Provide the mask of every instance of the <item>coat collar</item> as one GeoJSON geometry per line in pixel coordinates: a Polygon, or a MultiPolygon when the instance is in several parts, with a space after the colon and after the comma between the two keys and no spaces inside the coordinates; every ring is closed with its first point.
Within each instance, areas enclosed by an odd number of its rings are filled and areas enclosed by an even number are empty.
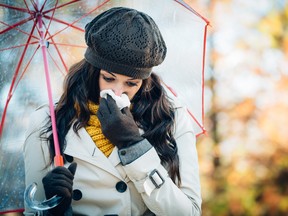
{"type": "Polygon", "coordinates": [[[93,141],[85,129],[86,128],[81,128],[78,132],[78,136],[73,130],[73,125],[68,132],[66,136],[66,142],[67,144],[64,153],[80,159],[96,166],[112,174],[121,179],[121,177],[118,171],[115,167],[120,163],[120,160],[118,155],[118,151],[117,147],[114,148],[112,152],[108,158],[98,149],[93,141]]]}

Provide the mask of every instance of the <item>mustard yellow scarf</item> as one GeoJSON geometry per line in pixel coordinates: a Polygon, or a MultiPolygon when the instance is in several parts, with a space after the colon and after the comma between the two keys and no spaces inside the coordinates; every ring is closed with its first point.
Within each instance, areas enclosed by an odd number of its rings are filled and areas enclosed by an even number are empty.
{"type": "Polygon", "coordinates": [[[97,147],[103,152],[106,157],[108,157],[111,153],[114,147],[114,146],[103,134],[101,129],[101,125],[99,120],[96,114],[100,106],[90,102],[88,103],[88,107],[90,111],[90,118],[86,126],[85,127],[86,130],[94,142],[97,147]]]}

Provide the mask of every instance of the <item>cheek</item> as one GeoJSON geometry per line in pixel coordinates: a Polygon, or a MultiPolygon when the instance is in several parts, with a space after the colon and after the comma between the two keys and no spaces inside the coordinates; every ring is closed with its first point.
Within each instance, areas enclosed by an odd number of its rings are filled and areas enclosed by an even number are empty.
{"type": "Polygon", "coordinates": [[[133,88],[129,91],[127,93],[128,96],[131,101],[133,97],[134,97],[141,87],[141,84],[138,88],[138,86],[134,88],[133,88]]]}
{"type": "Polygon", "coordinates": [[[107,89],[111,89],[111,86],[109,85],[110,84],[101,79],[99,79],[99,87],[100,91],[107,89]]]}

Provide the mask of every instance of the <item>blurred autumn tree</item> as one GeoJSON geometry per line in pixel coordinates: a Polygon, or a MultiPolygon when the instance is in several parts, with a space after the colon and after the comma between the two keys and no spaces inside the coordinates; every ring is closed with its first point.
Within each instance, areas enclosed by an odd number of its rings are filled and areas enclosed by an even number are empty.
{"type": "Polygon", "coordinates": [[[288,9],[287,0],[275,1],[264,0],[260,3],[256,1],[224,0],[189,0],[188,3],[211,21],[209,41],[210,56],[206,71],[208,76],[206,85],[211,96],[206,117],[208,136],[200,138],[198,143],[203,200],[203,216],[216,215],[272,215],[288,215],[288,132],[286,126],[288,119],[288,9]]]}

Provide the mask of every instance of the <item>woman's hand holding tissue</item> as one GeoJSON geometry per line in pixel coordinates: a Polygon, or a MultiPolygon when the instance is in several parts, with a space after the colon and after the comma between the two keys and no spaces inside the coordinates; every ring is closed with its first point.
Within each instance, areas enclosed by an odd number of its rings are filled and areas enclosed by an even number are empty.
{"type": "Polygon", "coordinates": [[[121,96],[114,95],[116,94],[112,91],[114,90],[109,89],[105,89],[100,92],[100,97],[103,98],[107,99],[107,95],[110,95],[115,101],[117,105],[120,110],[124,108],[125,107],[129,107],[130,105],[131,104],[129,99],[127,95],[126,94],[122,94],[121,96]]]}
{"type": "Polygon", "coordinates": [[[139,130],[128,107],[124,107],[124,108],[120,110],[117,105],[114,99],[109,95],[107,95],[107,99],[101,97],[99,108],[97,115],[100,121],[103,134],[116,146],[120,149],[126,147],[143,140],[143,137],[140,136],[139,130]]]}

